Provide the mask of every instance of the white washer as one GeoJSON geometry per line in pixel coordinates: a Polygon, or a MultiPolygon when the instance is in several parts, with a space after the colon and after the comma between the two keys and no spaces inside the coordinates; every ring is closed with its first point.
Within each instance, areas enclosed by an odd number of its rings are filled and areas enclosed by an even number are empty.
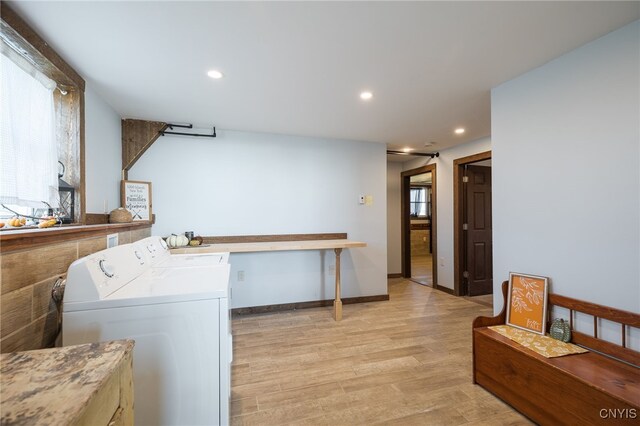
{"type": "Polygon", "coordinates": [[[69,345],[127,338],[136,340],[133,356],[134,390],[134,416],[136,425],[205,425],[229,423],[230,367],[232,348],[229,314],[229,264],[153,268],[152,255],[139,252],[139,245],[127,244],[98,252],[76,261],[69,267],[63,307],[63,345],[69,345]]]}

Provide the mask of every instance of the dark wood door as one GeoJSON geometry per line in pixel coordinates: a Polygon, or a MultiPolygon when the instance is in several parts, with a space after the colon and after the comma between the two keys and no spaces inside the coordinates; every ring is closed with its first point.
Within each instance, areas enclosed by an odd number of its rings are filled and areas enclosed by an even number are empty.
{"type": "Polygon", "coordinates": [[[492,231],[491,188],[491,168],[480,166],[467,166],[465,173],[465,225],[466,229],[465,233],[466,257],[464,278],[466,278],[468,293],[471,296],[493,293],[492,265],[492,231]]]}

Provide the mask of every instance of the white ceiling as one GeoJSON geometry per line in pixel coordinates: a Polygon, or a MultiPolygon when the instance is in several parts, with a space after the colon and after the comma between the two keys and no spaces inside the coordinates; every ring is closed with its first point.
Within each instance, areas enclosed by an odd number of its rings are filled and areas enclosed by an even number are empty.
{"type": "Polygon", "coordinates": [[[316,2],[312,3],[256,2],[169,2],[165,1],[35,2],[10,2],[11,6],[63,56],[122,117],[192,123],[199,127],[215,126],[226,129],[384,142],[393,150],[408,146],[424,151],[437,150],[490,135],[490,89],[609,32],[640,18],[640,2],[316,2]],[[225,78],[213,81],[205,74],[212,67],[223,71],[225,78]],[[371,90],[375,97],[367,103],[357,97],[363,89],[371,90]],[[452,130],[460,125],[468,129],[463,136],[455,136],[452,130]],[[424,148],[425,142],[436,142],[436,146],[424,148]]]}
{"type": "Polygon", "coordinates": [[[421,184],[431,184],[432,182],[432,176],[430,172],[426,173],[410,176],[410,183],[421,184]]]}

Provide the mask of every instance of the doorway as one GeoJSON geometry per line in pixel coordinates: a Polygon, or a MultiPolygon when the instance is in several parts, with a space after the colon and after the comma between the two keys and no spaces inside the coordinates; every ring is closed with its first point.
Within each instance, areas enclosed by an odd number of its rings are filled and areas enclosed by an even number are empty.
{"type": "Polygon", "coordinates": [[[431,286],[437,289],[437,272],[436,263],[432,259],[437,259],[436,252],[436,204],[437,200],[436,193],[436,165],[434,164],[402,172],[402,188],[401,192],[402,214],[402,276],[423,285],[431,286]]]}
{"type": "Polygon", "coordinates": [[[491,172],[491,150],[483,153],[454,160],[454,294],[461,296],[476,296],[491,295],[493,291],[492,246],[492,220],[491,199],[492,195],[491,172]]]}
{"type": "Polygon", "coordinates": [[[433,268],[431,228],[432,206],[432,175],[430,171],[419,175],[410,176],[410,195],[409,199],[410,229],[409,231],[411,268],[411,272],[410,276],[411,280],[423,285],[432,286],[433,282],[432,272],[433,268]]]}

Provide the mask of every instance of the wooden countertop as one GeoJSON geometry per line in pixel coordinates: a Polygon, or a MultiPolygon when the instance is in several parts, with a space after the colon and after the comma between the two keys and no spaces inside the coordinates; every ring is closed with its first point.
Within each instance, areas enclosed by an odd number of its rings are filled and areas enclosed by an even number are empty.
{"type": "Polygon", "coordinates": [[[0,421],[2,425],[61,425],[75,424],[82,416],[90,400],[106,383],[123,358],[133,351],[134,343],[131,339],[108,342],[4,354],[0,355],[0,375],[2,416],[0,421]]]}
{"type": "Polygon", "coordinates": [[[4,253],[13,250],[29,248],[40,245],[51,244],[60,242],[110,234],[137,229],[148,228],[152,226],[150,222],[137,222],[114,224],[80,225],[64,225],[41,229],[33,227],[23,228],[5,228],[0,231],[0,252],[4,253]]]}
{"type": "Polygon", "coordinates": [[[317,240],[295,241],[254,242],[248,243],[220,243],[194,247],[183,247],[175,249],[171,249],[171,253],[177,254],[200,253],[231,252],[230,253],[254,252],[275,251],[319,250],[328,249],[343,248],[366,247],[367,243],[342,239],[334,240],[317,240]]]}

